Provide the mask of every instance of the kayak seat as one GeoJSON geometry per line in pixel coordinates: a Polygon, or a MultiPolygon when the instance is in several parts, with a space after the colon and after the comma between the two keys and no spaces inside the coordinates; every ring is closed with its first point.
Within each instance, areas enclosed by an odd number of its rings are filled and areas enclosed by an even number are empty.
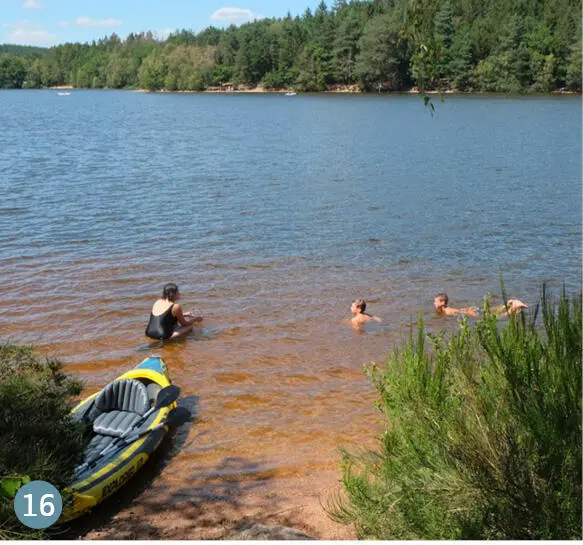
{"type": "Polygon", "coordinates": [[[134,379],[121,379],[108,384],[98,395],[95,400],[94,411],[93,431],[97,434],[114,437],[118,437],[131,428],[150,407],[146,385],[134,379]]]}
{"type": "Polygon", "coordinates": [[[152,407],[155,404],[157,397],[158,394],[162,388],[160,385],[154,382],[149,383],[146,388],[147,389],[149,400],[152,407]]]}
{"type": "Polygon", "coordinates": [[[120,437],[123,433],[129,429],[140,419],[141,415],[127,411],[119,411],[115,410],[100,414],[93,423],[93,431],[98,434],[115,437],[120,437]]]}
{"type": "Polygon", "coordinates": [[[95,435],[91,440],[87,446],[85,452],[85,461],[89,461],[94,459],[108,446],[115,440],[115,437],[109,436],[99,435],[95,435]]]}

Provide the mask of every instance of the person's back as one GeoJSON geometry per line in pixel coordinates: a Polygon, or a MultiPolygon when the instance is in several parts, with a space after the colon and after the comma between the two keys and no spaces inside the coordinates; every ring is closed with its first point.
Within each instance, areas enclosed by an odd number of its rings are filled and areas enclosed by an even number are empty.
{"type": "Polygon", "coordinates": [[[171,313],[175,304],[165,299],[159,299],[153,304],[149,322],[146,329],[146,335],[151,338],[162,340],[170,338],[174,331],[178,322],[177,318],[171,313]]]}

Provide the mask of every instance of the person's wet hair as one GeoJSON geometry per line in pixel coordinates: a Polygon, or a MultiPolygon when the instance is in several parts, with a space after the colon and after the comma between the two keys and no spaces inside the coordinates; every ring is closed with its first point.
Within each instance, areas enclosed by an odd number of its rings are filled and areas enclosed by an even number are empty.
{"type": "Polygon", "coordinates": [[[168,283],[164,285],[163,290],[162,298],[167,299],[171,301],[174,301],[178,292],[178,286],[174,283],[168,283]]]}
{"type": "Polygon", "coordinates": [[[366,309],[366,302],[362,299],[356,299],[354,302],[356,308],[360,309],[361,312],[364,312],[366,309]]]}
{"type": "Polygon", "coordinates": [[[447,305],[449,301],[449,299],[446,293],[440,293],[438,294],[437,294],[436,298],[442,299],[445,303],[447,305]]]}

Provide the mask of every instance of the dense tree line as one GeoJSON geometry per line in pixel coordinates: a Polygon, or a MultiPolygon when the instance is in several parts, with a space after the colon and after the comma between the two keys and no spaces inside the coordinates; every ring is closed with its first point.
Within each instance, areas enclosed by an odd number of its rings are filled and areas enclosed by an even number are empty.
{"type": "Polygon", "coordinates": [[[347,85],[356,85],[366,91],[403,90],[416,86],[422,89],[505,92],[548,92],[562,88],[581,91],[581,0],[351,0],[334,0],[330,7],[323,0],[313,13],[309,8],[302,16],[260,20],[238,27],[232,26],[223,30],[211,27],[197,34],[187,30],[176,31],[165,40],[158,40],[150,33],[131,34],[123,41],[115,34],[91,44],[68,43],[48,49],[44,55],[0,50],[0,88],[33,88],[63,85],[85,88],[144,88],[152,90],[199,90],[229,84],[316,91],[347,85]]]}

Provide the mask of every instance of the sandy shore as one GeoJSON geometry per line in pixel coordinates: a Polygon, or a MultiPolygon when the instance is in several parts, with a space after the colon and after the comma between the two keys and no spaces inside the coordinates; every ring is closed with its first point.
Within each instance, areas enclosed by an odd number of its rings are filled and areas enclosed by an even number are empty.
{"type": "Polygon", "coordinates": [[[353,527],[337,524],[327,515],[323,507],[330,498],[332,492],[339,489],[339,470],[319,470],[305,476],[276,481],[247,478],[243,475],[238,479],[216,477],[210,482],[189,483],[183,477],[187,472],[180,462],[180,456],[172,453],[174,445],[167,439],[159,452],[128,485],[94,509],[92,513],[74,521],[67,531],[54,536],[59,539],[117,540],[126,539],[185,540],[227,539],[248,524],[279,525],[298,530],[316,539],[335,540],[357,539],[353,527]]]}
{"type": "MultiPolygon", "coordinates": [[[[388,95],[392,94],[397,95],[407,94],[414,95],[432,95],[436,96],[445,95],[480,96],[517,96],[521,97],[536,96],[540,94],[517,94],[473,92],[465,92],[449,89],[440,91],[436,90],[427,90],[422,93],[416,86],[408,90],[396,91],[384,91],[380,93],[372,92],[365,92],[361,90],[358,85],[332,86],[324,91],[311,91],[308,93],[321,94],[364,94],[375,95],[379,94],[388,95]]],[[[252,87],[242,86],[226,86],[222,87],[211,87],[201,91],[182,90],[180,91],[171,91],[164,89],[156,91],[151,91],[147,89],[137,89],[136,92],[143,93],[166,93],[189,94],[273,94],[302,93],[291,89],[268,89],[261,86],[252,87]]],[[[558,89],[548,93],[543,93],[542,96],[557,95],[582,95],[579,93],[565,89],[558,89]]]]}
{"type": "MultiPolygon", "coordinates": [[[[505,93],[464,92],[450,89],[440,91],[436,90],[427,90],[421,93],[417,87],[401,91],[365,92],[360,89],[358,85],[355,84],[351,85],[334,85],[323,91],[313,91],[309,93],[326,94],[385,94],[389,95],[393,94],[454,95],[477,96],[507,96],[505,93]]],[[[212,94],[274,94],[299,93],[292,88],[284,88],[278,89],[266,88],[260,85],[254,87],[243,85],[226,85],[222,86],[210,87],[202,91],[188,90],[178,90],[172,91],[164,89],[153,91],[146,89],[133,89],[134,92],[143,93],[162,93],[195,94],[201,93],[212,94]]],[[[554,90],[549,93],[543,93],[542,95],[580,95],[582,94],[564,88],[554,90]]],[[[68,85],[46,87],[46,89],[53,90],[91,90],[93,89],[78,88],[68,85]]],[[[520,94],[508,96],[537,96],[539,94],[520,94]]]]}
{"type": "MultiPolygon", "coordinates": [[[[160,93],[182,93],[189,94],[198,93],[221,94],[233,93],[242,94],[277,94],[296,93],[297,91],[292,88],[284,88],[278,89],[266,88],[260,85],[253,87],[242,85],[227,85],[219,87],[210,87],[202,91],[180,90],[182,91],[171,91],[164,89],[156,91],[151,91],[147,89],[138,89],[135,91],[142,93],[147,93],[151,92],[160,93]]],[[[331,86],[328,90],[318,92],[320,93],[362,93],[357,85],[339,85],[331,86]]]]}

